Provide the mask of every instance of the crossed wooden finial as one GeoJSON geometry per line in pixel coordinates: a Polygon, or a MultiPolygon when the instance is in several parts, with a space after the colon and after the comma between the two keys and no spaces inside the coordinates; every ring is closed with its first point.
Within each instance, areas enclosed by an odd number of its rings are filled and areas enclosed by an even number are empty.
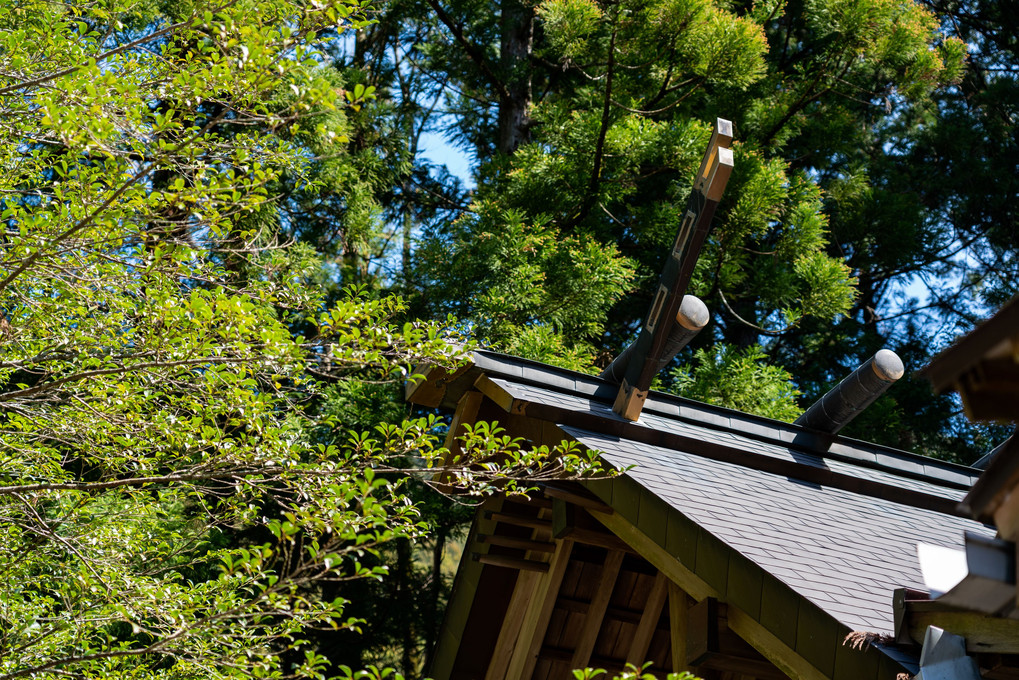
{"type": "Polygon", "coordinates": [[[732,171],[733,155],[730,146],[732,139],[732,122],[718,118],[686,206],[686,210],[673,247],[660,278],[660,285],[633,349],[613,407],[614,411],[624,418],[633,421],[638,419],[652,381],[663,364],[663,351],[691,277],[703,244],[710,230],[713,215],[732,171]]]}

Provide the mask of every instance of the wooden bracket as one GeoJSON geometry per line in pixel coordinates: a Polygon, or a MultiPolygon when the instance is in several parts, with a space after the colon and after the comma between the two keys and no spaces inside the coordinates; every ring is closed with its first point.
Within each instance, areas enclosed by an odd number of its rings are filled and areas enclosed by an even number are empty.
{"type": "Polygon", "coordinates": [[[719,653],[718,616],[718,601],[714,598],[706,598],[688,608],[688,617],[686,651],[688,664],[694,666],[699,665],[711,655],[719,653]]]}
{"type": "Polygon", "coordinates": [[[617,394],[612,410],[627,420],[634,421],[638,420],[644,404],[648,395],[649,390],[640,390],[633,387],[624,379],[617,394]]]}

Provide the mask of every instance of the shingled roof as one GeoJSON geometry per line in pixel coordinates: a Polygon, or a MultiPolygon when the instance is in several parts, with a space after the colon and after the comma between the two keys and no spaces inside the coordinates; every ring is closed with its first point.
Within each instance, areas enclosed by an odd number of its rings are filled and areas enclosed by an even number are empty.
{"type": "MultiPolygon", "coordinates": [[[[841,641],[852,630],[890,636],[896,634],[892,600],[896,589],[925,590],[915,549],[918,542],[961,549],[964,531],[993,537],[993,529],[960,515],[956,507],[981,471],[660,393],[651,393],[637,423],[621,419],[610,408],[618,387],[592,377],[482,350],[474,355],[473,365],[453,375],[433,373],[424,384],[408,389],[411,401],[454,409],[468,393],[482,394],[487,403],[499,407],[474,417],[504,414],[500,420],[534,441],[569,437],[600,453],[606,464],[626,472],[618,478],[585,483],[606,508],[594,516],[697,600],[706,595],[725,603],[761,635],[770,635],[793,656],[791,661],[748,641],[789,677],[895,678],[896,672],[916,672],[916,650],[881,643],[853,657],[841,641]]],[[[474,677],[457,671],[455,648],[464,636],[478,577],[461,574],[446,626],[446,666],[434,669],[436,677],[474,677]]],[[[537,655],[555,641],[534,645],[537,655]]],[[[542,677],[557,677],[550,669],[542,677]]]]}

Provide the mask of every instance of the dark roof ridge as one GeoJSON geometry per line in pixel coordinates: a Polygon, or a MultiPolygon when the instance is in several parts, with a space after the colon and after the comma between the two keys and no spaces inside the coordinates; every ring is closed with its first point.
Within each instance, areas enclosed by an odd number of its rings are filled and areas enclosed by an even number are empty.
{"type": "MultiPolygon", "coordinates": [[[[970,467],[914,453],[842,436],[816,432],[796,425],[709,404],[667,393],[650,391],[644,411],[668,418],[732,432],[757,440],[797,449],[816,455],[958,489],[969,489],[982,472],[970,467]]],[[[610,404],[615,397],[617,386],[594,376],[490,350],[476,350],[474,363],[478,368],[496,373],[504,377],[546,389],[583,396],[610,404]]]]}

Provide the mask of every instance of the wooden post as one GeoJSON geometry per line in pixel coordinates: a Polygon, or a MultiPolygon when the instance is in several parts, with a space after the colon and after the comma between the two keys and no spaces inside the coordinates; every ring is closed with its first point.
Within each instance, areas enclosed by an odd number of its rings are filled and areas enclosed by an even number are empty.
{"type": "Polygon", "coordinates": [[[661,368],[664,350],[701,249],[710,229],[713,216],[733,167],[733,156],[730,147],[732,139],[732,123],[719,117],[706,151],[692,192],[688,199],[684,216],[671,253],[661,274],[659,288],[633,349],[613,407],[614,411],[624,418],[633,421],[638,419],[652,381],[661,368]]]}
{"type": "Polygon", "coordinates": [[[686,593],[678,586],[670,580],[669,585],[669,607],[672,662],[673,671],[679,673],[689,670],[686,646],[688,633],[688,621],[689,599],[686,593]]]}

